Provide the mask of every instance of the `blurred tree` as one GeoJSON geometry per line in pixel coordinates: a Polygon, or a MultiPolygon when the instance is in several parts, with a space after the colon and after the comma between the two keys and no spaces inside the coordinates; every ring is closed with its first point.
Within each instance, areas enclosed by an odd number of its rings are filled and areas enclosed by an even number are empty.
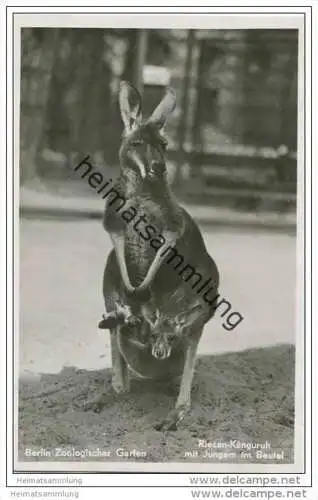
{"type": "Polygon", "coordinates": [[[197,97],[194,118],[193,137],[193,141],[197,149],[202,149],[204,146],[204,140],[202,130],[202,125],[207,122],[219,125],[218,108],[218,96],[220,84],[218,80],[215,76],[218,72],[218,63],[224,56],[225,51],[218,39],[202,38],[198,43],[199,52],[197,82],[197,97]]]}
{"type": "Polygon", "coordinates": [[[220,131],[228,142],[278,147],[281,142],[290,144],[295,142],[294,138],[296,134],[297,100],[295,89],[291,84],[297,76],[297,30],[271,30],[251,29],[249,30],[216,30],[200,40],[195,136],[195,143],[204,144],[205,129],[210,130],[210,140],[221,140],[220,131]],[[217,61],[222,61],[221,66],[217,61]]]}
{"type": "MultiPolygon", "coordinates": [[[[21,160],[23,179],[35,177],[37,155],[42,146],[57,152],[63,152],[66,157],[103,152],[106,162],[114,165],[118,163],[118,151],[122,126],[118,110],[117,92],[119,79],[123,78],[134,82],[136,67],[136,46],[138,30],[94,29],[67,28],[54,29],[30,28],[22,30],[21,137],[21,160]],[[127,48],[119,57],[114,51],[120,42],[127,48]],[[115,73],[115,58],[122,58],[120,74],[115,73]]],[[[151,30],[148,48],[148,62],[154,64],[164,63],[170,50],[169,39],[159,31],[151,30]]]]}
{"type": "Polygon", "coordinates": [[[243,98],[245,114],[243,136],[246,142],[262,145],[270,145],[277,147],[282,143],[290,143],[290,137],[294,134],[293,127],[297,121],[297,97],[294,104],[290,100],[292,80],[297,70],[297,30],[280,30],[274,29],[272,30],[246,30],[246,48],[244,61],[243,98]],[[261,115],[262,120],[258,119],[261,115]]]}
{"type": "MultiPolygon", "coordinates": [[[[149,29],[147,54],[146,55],[146,63],[156,65],[165,65],[169,56],[171,55],[171,44],[168,36],[164,34],[164,30],[149,29]]],[[[138,46],[138,29],[127,29],[125,30],[117,30],[118,34],[126,40],[127,46],[124,69],[123,74],[123,78],[134,83],[135,75],[136,47],[138,46]]]]}
{"type": "Polygon", "coordinates": [[[104,101],[107,94],[106,90],[109,83],[109,76],[104,73],[107,67],[103,61],[104,43],[104,34],[103,30],[95,29],[86,29],[81,33],[77,33],[80,37],[77,44],[78,51],[78,62],[74,77],[75,83],[78,87],[78,101],[75,109],[76,113],[76,117],[73,121],[73,133],[71,142],[76,151],[81,155],[92,154],[102,149],[103,145],[102,122],[104,112],[104,101]]]}
{"type": "Polygon", "coordinates": [[[187,135],[187,131],[189,127],[189,105],[191,74],[191,70],[193,59],[193,52],[195,44],[195,30],[191,29],[187,32],[186,51],[186,56],[185,61],[182,94],[181,110],[177,135],[178,154],[177,159],[177,168],[176,175],[174,180],[176,187],[180,187],[181,179],[181,171],[182,167],[185,162],[185,146],[187,135]]]}
{"type": "Polygon", "coordinates": [[[21,31],[21,87],[20,110],[20,182],[23,184],[37,179],[37,174],[36,170],[37,158],[45,127],[45,123],[52,72],[57,53],[59,37],[59,29],[52,28],[44,30],[33,28],[23,28],[21,31]]]}
{"type": "MultiPolygon", "coordinates": [[[[57,69],[57,81],[62,82],[56,88],[52,86],[51,109],[51,116],[49,121],[55,132],[59,131],[60,138],[64,137],[67,126],[70,127],[70,151],[80,155],[102,151],[107,164],[114,165],[118,164],[118,154],[122,125],[118,109],[117,88],[112,87],[116,77],[126,79],[133,82],[136,80],[136,66],[138,34],[138,30],[132,29],[74,29],[62,31],[68,32],[62,35],[71,48],[67,53],[57,69]],[[123,53],[120,75],[115,73],[116,46],[121,43],[127,48],[123,53]],[[66,94],[66,104],[59,93],[66,94]]],[[[149,39],[147,58],[151,58],[151,63],[162,61],[169,52],[169,43],[161,33],[152,30],[149,39]]]]}
{"type": "Polygon", "coordinates": [[[63,31],[59,50],[59,58],[52,79],[47,131],[49,147],[55,150],[62,151],[68,155],[75,153],[79,155],[97,151],[103,149],[103,118],[105,111],[105,106],[110,97],[110,71],[103,58],[105,49],[104,30],[98,29],[68,29],[63,31]]]}

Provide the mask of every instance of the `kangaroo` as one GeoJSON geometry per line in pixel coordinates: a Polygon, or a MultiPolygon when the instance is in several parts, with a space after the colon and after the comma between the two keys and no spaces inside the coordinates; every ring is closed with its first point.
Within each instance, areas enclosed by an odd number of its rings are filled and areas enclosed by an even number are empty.
{"type": "Polygon", "coordinates": [[[170,244],[174,244],[182,232],[182,221],[181,210],[175,210],[173,215],[153,201],[153,194],[147,181],[149,172],[157,165],[165,165],[165,150],[167,142],[160,132],[164,126],[167,118],[174,109],[176,100],[173,89],[168,88],[166,94],[152,114],[147,120],[143,121],[141,97],[137,89],[127,82],[121,82],[119,98],[121,116],[124,124],[123,138],[119,153],[121,169],[118,179],[112,189],[116,197],[111,200],[107,198],[103,221],[104,228],[110,235],[116,255],[125,289],[129,292],[134,292],[137,286],[143,284],[143,289],[147,288],[149,280],[144,281],[149,266],[153,259],[155,253],[153,248],[142,238],[130,223],[136,214],[147,217],[148,226],[153,222],[160,224],[158,228],[166,239],[166,248],[170,244]],[[131,100],[135,100],[135,105],[131,105],[131,100]]]}
{"type": "Polygon", "coordinates": [[[129,197],[127,206],[144,215],[147,223],[144,234],[128,224],[124,224],[106,207],[103,226],[110,232],[114,247],[107,260],[103,281],[103,293],[107,314],[99,326],[110,329],[113,373],[112,384],[116,392],[129,391],[129,368],[135,375],[147,378],[160,378],[181,376],[180,390],[174,409],[156,426],[156,430],[174,430],[190,408],[191,391],[197,348],[205,324],[214,314],[216,307],[215,301],[219,284],[219,273],[215,262],[208,254],[200,230],[189,214],[177,202],[167,182],[165,145],[160,132],[175,105],[175,93],[170,89],[149,119],[143,122],[140,116],[141,99],[138,95],[138,108],[127,107],[127,84],[120,95],[122,116],[125,127],[123,142],[120,152],[122,170],[118,184],[129,197]],[[211,287],[202,297],[199,293],[210,281],[211,287]],[[206,280],[203,286],[197,287],[202,279],[206,280]]]}

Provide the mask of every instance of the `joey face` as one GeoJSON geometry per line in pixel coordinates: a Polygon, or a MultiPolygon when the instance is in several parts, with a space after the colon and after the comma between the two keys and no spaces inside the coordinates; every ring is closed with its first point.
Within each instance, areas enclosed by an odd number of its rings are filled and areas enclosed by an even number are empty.
{"type": "Polygon", "coordinates": [[[152,355],[157,359],[164,359],[168,358],[171,354],[172,349],[178,346],[178,345],[182,339],[182,329],[180,324],[178,320],[174,319],[161,317],[159,316],[156,321],[151,331],[151,335],[150,339],[151,349],[152,355]]]}
{"type": "Polygon", "coordinates": [[[164,359],[170,356],[172,349],[178,346],[181,342],[186,341],[188,333],[190,332],[192,327],[200,318],[202,314],[202,308],[201,304],[197,303],[188,307],[190,309],[180,312],[174,316],[165,314],[163,311],[157,311],[155,322],[151,326],[150,343],[152,347],[152,355],[157,359],[164,359]]]}

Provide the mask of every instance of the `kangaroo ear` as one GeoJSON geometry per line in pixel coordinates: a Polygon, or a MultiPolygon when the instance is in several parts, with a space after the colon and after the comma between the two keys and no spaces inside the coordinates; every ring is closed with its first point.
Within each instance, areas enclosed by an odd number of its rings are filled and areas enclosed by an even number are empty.
{"type": "Polygon", "coordinates": [[[165,95],[148,120],[148,122],[154,125],[160,129],[165,125],[166,121],[170,114],[174,111],[176,104],[176,95],[175,91],[171,87],[167,87],[165,95]]]}
{"type": "Polygon", "coordinates": [[[121,117],[124,124],[125,132],[130,132],[135,126],[139,124],[142,118],[142,107],[141,96],[138,90],[130,83],[125,81],[120,81],[119,100],[119,104],[121,117]]]}

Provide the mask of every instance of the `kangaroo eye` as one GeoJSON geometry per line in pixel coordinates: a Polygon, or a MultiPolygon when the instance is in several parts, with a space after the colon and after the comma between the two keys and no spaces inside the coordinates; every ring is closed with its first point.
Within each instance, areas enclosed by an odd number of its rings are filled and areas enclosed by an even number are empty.
{"type": "Polygon", "coordinates": [[[157,138],[158,140],[158,141],[163,148],[166,148],[168,144],[168,140],[167,139],[164,135],[160,134],[159,134],[157,138]]]}

